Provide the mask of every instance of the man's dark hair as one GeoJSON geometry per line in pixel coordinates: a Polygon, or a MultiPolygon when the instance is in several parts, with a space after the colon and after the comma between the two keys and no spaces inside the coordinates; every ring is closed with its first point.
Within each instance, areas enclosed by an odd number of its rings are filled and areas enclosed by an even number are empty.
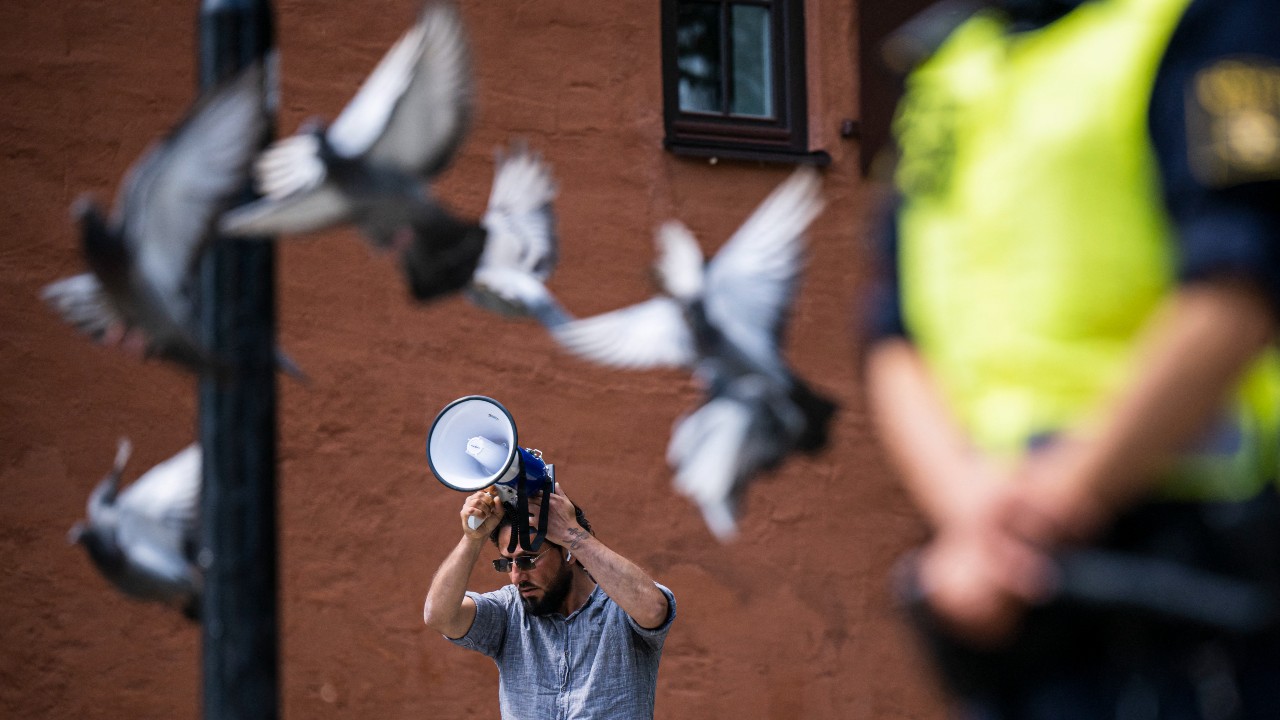
{"type": "MultiPolygon", "coordinates": [[[[514,525],[517,514],[516,508],[509,504],[503,503],[503,516],[499,524],[491,531],[490,540],[497,546],[499,534],[503,527],[514,525]]],[[[594,532],[582,509],[575,502],[574,506],[576,522],[590,534],[594,536],[594,532]]]]}

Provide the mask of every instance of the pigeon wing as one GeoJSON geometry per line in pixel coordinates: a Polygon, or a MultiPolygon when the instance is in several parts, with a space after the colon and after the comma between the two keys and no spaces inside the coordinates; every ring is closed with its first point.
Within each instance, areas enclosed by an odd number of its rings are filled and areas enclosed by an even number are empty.
{"type": "Polygon", "coordinates": [[[120,494],[116,504],[120,519],[121,545],[150,543],[173,550],[178,556],[182,556],[187,539],[198,523],[202,469],[202,458],[199,445],[192,444],[177,454],[152,468],[120,494]]]}
{"type": "Polygon", "coordinates": [[[663,295],[642,303],[588,318],[566,322],[550,330],[558,344],[573,354],[602,364],[631,369],[644,369],[660,367],[689,367],[697,360],[693,339],[679,303],[663,295]]]}
{"type": "Polygon", "coordinates": [[[111,326],[124,324],[123,318],[118,314],[98,279],[93,273],[83,273],[51,283],[42,289],[41,298],[67,322],[96,341],[101,339],[111,326]]]}
{"type": "Polygon", "coordinates": [[[654,267],[655,273],[668,294],[687,303],[699,299],[704,292],[705,259],[694,235],[684,224],[676,220],[670,220],[660,227],[655,238],[658,254],[654,267]]]}
{"type": "Polygon", "coordinates": [[[185,119],[167,139],[146,154],[130,172],[117,205],[117,213],[146,284],[159,297],[166,311],[181,297],[201,246],[209,236],[214,219],[248,186],[251,162],[269,133],[264,86],[265,69],[261,61],[203,96],[185,119]]]}
{"type": "Polygon", "coordinates": [[[811,168],[801,168],[772,192],[725,244],[707,265],[705,300],[708,318],[738,345],[755,356],[773,355],[780,340],[785,320],[803,264],[805,231],[822,209],[819,175],[811,168]]]}
{"type": "Polygon", "coordinates": [[[351,212],[351,204],[347,197],[328,180],[328,172],[321,154],[321,138],[314,132],[302,132],[271,144],[258,158],[254,166],[255,187],[263,198],[228,211],[220,220],[220,231],[239,236],[293,234],[318,231],[347,220],[351,212]]]}
{"type": "MultiPolygon", "coordinates": [[[[198,583],[192,566],[181,553],[180,549],[156,542],[145,533],[133,533],[119,540],[129,562],[136,571],[129,580],[125,581],[123,589],[144,599],[167,602],[195,591],[198,583]]],[[[129,525],[125,523],[122,527],[122,532],[129,525]]]]}
{"type": "Polygon", "coordinates": [[[481,267],[519,269],[544,282],[554,269],[557,259],[557,240],[552,202],[555,197],[556,189],[549,166],[538,156],[518,144],[509,155],[497,157],[497,168],[487,210],[482,221],[489,235],[480,262],[481,267]]]}
{"type": "Polygon", "coordinates": [[[313,190],[307,189],[296,194],[278,199],[265,197],[227,212],[220,221],[220,230],[231,235],[244,236],[267,236],[283,234],[298,234],[318,231],[348,220],[351,207],[346,197],[334,187],[327,184],[313,190]]]}
{"type": "Polygon", "coordinates": [[[340,155],[351,158],[363,157],[369,162],[397,167],[422,177],[431,177],[446,166],[464,137],[472,114],[473,91],[469,50],[457,8],[446,0],[431,0],[425,4],[416,23],[386,54],[327,132],[328,143],[340,155]]]}

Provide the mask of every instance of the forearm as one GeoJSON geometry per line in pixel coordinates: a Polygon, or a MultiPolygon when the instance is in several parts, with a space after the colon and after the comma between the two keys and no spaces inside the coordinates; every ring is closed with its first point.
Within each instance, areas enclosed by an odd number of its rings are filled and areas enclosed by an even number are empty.
{"type": "Polygon", "coordinates": [[[882,445],[916,503],[935,527],[940,527],[965,514],[966,497],[972,497],[979,489],[974,484],[987,482],[980,472],[973,472],[981,461],[963,433],[952,419],[922,359],[911,343],[904,339],[880,340],[868,353],[865,364],[865,376],[870,404],[882,445]]]}
{"type": "Polygon", "coordinates": [[[1166,310],[1154,322],[1138,362],[1139,374],[1132,385],[1116,397],[1096,429],[1085,436],[1072,472],[1059,477],[1057,491],[1077,506],[1077,514],[1094,514],[1099,521],[1150,492],[1158,477],[1158,470],[1207,427],[1214,414],[1221,410],[1245,369],[1273,336],[1274,317],[1262,295],[1240,284],[1217,282],[1198,285],[1179,292],[1166,310]]]}
{"type": "Polygon", "coordinates": [[[475,617],[475,606],[467,601],[465,594],[470,574],[485,542],[484,538],[475,538],[464,536],[435,573],[424,604],[424,622],[430,627],[450,637],[456,638],[465,635],[475,617]]]}
{"type": "Polygon", "coordinates": [[[634,563],[613,551],[580,527],[569,530],[570,536],[563,546],[586,570],[611,599],[642,627],[653,628],[660,626],[666,620],[668,613],[667,598],[657,587],[653,579],[634,563]]]}

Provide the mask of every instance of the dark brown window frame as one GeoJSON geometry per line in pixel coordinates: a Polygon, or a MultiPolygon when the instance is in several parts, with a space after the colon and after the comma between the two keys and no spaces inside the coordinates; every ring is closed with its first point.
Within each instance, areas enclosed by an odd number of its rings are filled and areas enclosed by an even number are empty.
{"type": "MultiPolygon", "coordinates": [[[[823,151],[812,151],[808,144],[806,52],[803,0],[662,0],[661,10],[665,149],[679,155],[822,165],[830,164],[830,155],[823,151]],[[722,19],[730,4],[754,5],[770,9],[770,36],[775,118],[762,118],[682,111],[679,106],[679,74],[676,58],[676,37],[678,10],[682,4],[720,5],[722,19]]],[[[721,56],[731,53],[726,42],[721,56]]],[[[726,61],[721,65],[727,75],[729,65],[726,61]]]]}

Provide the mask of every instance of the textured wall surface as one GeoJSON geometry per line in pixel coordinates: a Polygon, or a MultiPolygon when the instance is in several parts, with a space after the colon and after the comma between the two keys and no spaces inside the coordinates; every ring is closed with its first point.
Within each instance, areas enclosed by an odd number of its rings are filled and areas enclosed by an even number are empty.
{"type": "MultiPolygon", "coordinates": [[[[794,460],[750,488],[740,539],[726,546],[714,542],[693,506],[672,491],[663,456],[672,421],[697,398],[691,379],[678,372],[627,373],[602,369],[560,354],[534,325],[497,320],[456,297],[425,306],[411,303],[390,260],[371,253],[348,229],[290,240],[278,253],[280,341],[313,378],[310,387],[281,380],[279,433],[283,706],[289,718],[497,718],[496,671],[489,659],[453,647],[421,625],[421,602],[433,571],[458,539],[457,512],[463,497],[434,482],[420,453],[430,420],[445,403],[463,394],[486,393],[504,402],[519,422],[522,443],[545,451],[570,496],[587,510],[601,538],[675,591],[680,612],[666,645],[656,701],[658,718],[932,718],[940,706],[915,648],[889,602],[887,575],[896,555],[922,538],[923,529],[875,448],[857,380],[849,313],[867,273],[865,235],[874,192],[857,176],[857,145],[838,136],[839,120],[857,117],[852,0],[808,0],[812,143],[835,158],[824,179],[830,204],[811,232],[811,261],[792,314],[787,353],[797,371],[843,404],[825,455],[794,460]]],[[[0,180],[5,237],[0,243],[0,502],[0,716],[8,718],[198,718],[200,632],[165,608],[134,603],[113,593],[64,535],[83,512],[86,493],[110,465],[117,436],[129,435],[136,449],[129,478],[194,440],[196,404],[192,377],[91,346],[39,303],[41,285],[83,269],[67,207],[84,190],[109,200],[125,167],[180,115],[194,94],[193,2],[8,0],[0,6],[0,180]]],[[[682,218],[712,252],[789,170],[782,166],[680,159],[662,151],[658,2],[637,0],[463,3],[474,49],[480,102],[472,135],[437,189],[460,212],[479,213],[487,198],[495,145],[523,136],[556,167],[562,262],[550,286],[575,314],[598,313],[648,297],[653,228],[668,216],[682,218]]],[[[283,76],[280,131],[291,132],[308,116],[333,117],[416,11],[408,0],[288,0],[277,5],[283,76]]],[[[492,590],[501,579],[482,566],[472,587],[492,590]]]]}

